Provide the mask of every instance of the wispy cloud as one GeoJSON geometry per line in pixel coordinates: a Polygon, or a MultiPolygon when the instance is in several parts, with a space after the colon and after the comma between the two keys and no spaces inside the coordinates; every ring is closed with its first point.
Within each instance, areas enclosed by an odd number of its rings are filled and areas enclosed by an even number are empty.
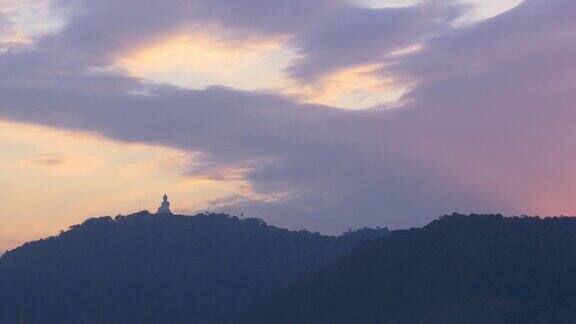
{"type": "Polygon", "coordinates": [[[64,156],[59,154],[53,153],[45,153],[34,156],[30,159],[25,161],[30,163],[37,164],[50,167],[51,166],[57,166],[66,163],[67,159],[68,158],[64,156]]]}

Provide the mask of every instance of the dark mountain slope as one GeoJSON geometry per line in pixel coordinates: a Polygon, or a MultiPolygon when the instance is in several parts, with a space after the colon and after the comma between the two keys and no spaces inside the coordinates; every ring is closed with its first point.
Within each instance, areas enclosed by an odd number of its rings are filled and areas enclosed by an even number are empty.
{"type": "Polygon", "coordinates": [[[27,323],[212,323],[238,318],[238,314],[314,269],[320,264],[347,252],[366,238],[386,234],[385,230],[365,230],[338,237],[329,237],[302,231],[294,232],[269,226],[256,219],[240,219],[224,215],[170,216],[155,216],[144,212],[126,217],[106,217],[88,220],[55,237],[29,243],[0,257],[0,323],[16,323],[17,316],[21,311],[27,323]]]}
{"type": "Polygon", "coordinates": [[[455,214],[436,221],[423,228],[394,232],[388,237],[367,242],[359,246],[348,255],[324,267],[309,280],[299,285],[272,302],[262,306],[260,311],[246,321],[252,323],[494,323],[573,323],[576,316],[576,218],[541,219],[537,218],[505,218],[499,215],[482,215],[464,216],[455,214]]]}

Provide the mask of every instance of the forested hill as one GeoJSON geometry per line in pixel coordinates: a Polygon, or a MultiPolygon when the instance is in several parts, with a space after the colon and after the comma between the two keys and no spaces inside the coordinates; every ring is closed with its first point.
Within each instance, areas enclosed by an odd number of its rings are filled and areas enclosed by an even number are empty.
{"type": "Polygon", "coordinates": [[[333,238],[303,231],[295,232],[269,226],[257,219],[241,219],[219,214],[188,216],[155,216],[145,212],[125,217],[91,219],[55,237],[27,244],[0,257],[0,323],[15,323],[21,313],[27,323],[408,323],[571,323],[576,316],[576,218],[507,218],[497,215],[446,216],[422,228],[389,232],[385,230],[364,230],[333,238]]]}
{"type": "Polygon", "coordinates": [[[367,239],[387,235],[387,230],[364,230],[337,237],[330,237],[304,231],[294,232],[270,226],[257,219],[241,219],[220,214],[204,214],[193,216],[158,216],[143,212],[128,216],[94,218],[75,226],[55,237],[29,243],[5,254],[0,260],[0,323],[16,323],[19,316],[23,316],[26,323],[217,323],[236,320],[244,313],[314,270],[320,265],[348,252],[357,244],[367,239]]]}
{"type": "Polygon", "coordinates": [[[294,287],[280,297],[264,305],[251,317],[245,318],[248,323],[519,323],[573,323],[576,316],[576,218],[506,218],[499,215],[478,215],[466,216],[454,214],[436,221],[423,228],[392,232],[388,237],[366,242],[344,257],[320,270],[309,280],[294,287]]]}

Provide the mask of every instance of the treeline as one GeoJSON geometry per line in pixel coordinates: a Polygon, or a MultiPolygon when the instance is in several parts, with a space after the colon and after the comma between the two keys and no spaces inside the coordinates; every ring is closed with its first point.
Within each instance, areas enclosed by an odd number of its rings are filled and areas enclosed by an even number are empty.
{"type": "Polygon", "coordinates": [[[295,232],[270,226],[258,219],[241,219],[222,214],[201,214],[194,216],[158,216],[142,212],[127,216],[93,218],[62,232],[58,236],[26,244],[19,248],[8,252],[0,259],[0,323],[15,323],[21,312],[28,323],[217,323],[225,321],[234,321],[263,301],[314,271],[318,266],[346,253],[363,240],[388,233],[385,229],[373,231],[366,230],[337,237],[324,236],[304,231],[295,232]]]}
{"type": "Polygon", "coordinates": [[[245,319],[247,323],[507,323],[573,323],[576,316],[576,219],[567,217],[541,219],[526,217],[505,218],[500,215],[454,215],[443,217],[423,228],[392,232],[390,236],[364,243],[349,254],[324,267],[305,282],[293,287],[262,307],[252,316],[245,319]]]}

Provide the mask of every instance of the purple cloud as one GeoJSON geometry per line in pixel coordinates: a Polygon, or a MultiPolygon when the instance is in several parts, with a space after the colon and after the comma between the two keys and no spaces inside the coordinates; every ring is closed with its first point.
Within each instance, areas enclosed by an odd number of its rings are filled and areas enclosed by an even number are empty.
{"type": "Polygon", "coordinates": [[[379,63],[392,63],[386,61],[391,52],[401,50],[409,46],[423,42],[437,33],[449,28],[455,18],[459,17],[464,11],[466,7],[448,2],[442,5],[432,6],[425,4],[410,7],[374,9],[358,7],[341,7],[323,16],[307,29],[300,32],[294,39],[295,45],[300,48],[303,55],[289,70],[293,77],[302,81],[311,82],[316,78],[337,70],[357,65],[379,63]]]}
{"type": "Polygon", "coordinates": [[[112,55],[159,40],[171,34],[201,31],[219,26],[235,37],[289,34],[302,27],[306,26],[324,12],[341,5],[339,1],[327,0],[310,1],[304,0],[269,1],[263,0],[168,0],[164,1],[146,0],[128,0],[118,1],[108,0],[98,1],[76,0],[55,0],[53,6],[59,10],[71,10],[69,21],[62,32],[44,40],[44,46],[77,52],[77,54],[93,60],[95,64],[103,64],[112,55]]]}

